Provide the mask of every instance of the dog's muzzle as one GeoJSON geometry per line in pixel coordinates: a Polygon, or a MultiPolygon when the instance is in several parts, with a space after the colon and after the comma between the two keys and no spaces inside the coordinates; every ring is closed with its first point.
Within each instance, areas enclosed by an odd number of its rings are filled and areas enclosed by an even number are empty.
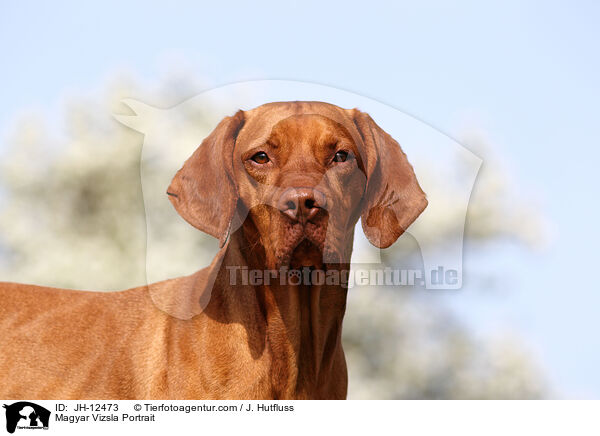
{"type": "Polygon", "coordinates": [[[316,189],[308,187],[299,187],[297,188],[289,188],[284,191],[277,202],[277,208],[295,222],[299,222],[303,225],[314,219],[321,210],[325,210],[327,205],[327,200],[325,195],[320,191],[316,189]]]}

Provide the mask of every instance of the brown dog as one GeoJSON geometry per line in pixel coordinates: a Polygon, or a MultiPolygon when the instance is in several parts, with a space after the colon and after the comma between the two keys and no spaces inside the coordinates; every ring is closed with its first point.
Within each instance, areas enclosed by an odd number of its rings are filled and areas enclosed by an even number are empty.
{"type": "Polygon", "coordinates": [[[427,201],[400,146],[365,113],[318,102],[270,103],[223,119],[176,175],[167,193],[178,212],[192,225],[219,239],[222,247],[212,265],[192,275],[129,290],[109,293],[62,290],[0,282],[0,399],[344,399],[347,391],[347,370],[341,342],[341,330],[347,291],[343,283],[281,282],[286,267],[331,273],[349,269],[354,227],[360,216],[367,238],[378,247],[390,246],[426,207],[427,201]],[[250,269],[279,271],[270,282],[246,283],[231,276],[250,269]]]}

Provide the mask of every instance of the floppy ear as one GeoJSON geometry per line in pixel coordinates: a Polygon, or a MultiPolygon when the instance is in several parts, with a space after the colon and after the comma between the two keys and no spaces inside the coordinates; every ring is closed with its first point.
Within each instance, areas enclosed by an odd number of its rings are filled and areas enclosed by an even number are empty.
{"type": "Polygon", "coordinates": [[[228,237],[230,224],[236,208],[238,197],[237,189],[233,180],[232,168],[233,150],[237,136],[244,123],[244,112],[240,110],[234,116],[223,119],[213,131],[202,143],[176,174],[167,191],[171,202],[177,211],[188,223],[218,239],[223,247],[228,237]]]}
{"type": "Polygon", "coordinates": [[[386,248],[393,244],[421,213],[426,207],[428,203],[425,195],[419,185],[411,165],[397,142],[377,125],[369,115],[354,108],[353,118],[365,144],[367,163],[367,185],[361,213],[362,226],[365,234],[371,243],[380,248],[386,248]]]}

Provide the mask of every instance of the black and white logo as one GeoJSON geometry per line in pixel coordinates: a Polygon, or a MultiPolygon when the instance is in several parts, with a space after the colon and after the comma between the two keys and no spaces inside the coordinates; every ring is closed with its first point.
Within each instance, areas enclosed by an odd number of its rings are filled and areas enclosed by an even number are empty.
{"type": "Polygon", "coordinates": [[[16,429],[48,429],[51,412],[45,408],[34,403],[22,401],[7,405],[2,405],[6,410],[6,429],[10,434],[14,433],[16,429]]]}

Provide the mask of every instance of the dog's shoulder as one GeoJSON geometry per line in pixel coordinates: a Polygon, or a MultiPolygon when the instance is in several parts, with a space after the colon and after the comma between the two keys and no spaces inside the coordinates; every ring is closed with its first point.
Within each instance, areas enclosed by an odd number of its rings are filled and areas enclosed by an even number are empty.
{"type": "Polygon", "coordinates": [[[198,271],[193,274],[166,280],[148,285],[147,289],[150,297],[154,305],[162,311],[178,319],[190,319],[201,313],[210,300],[211,295],[216,283],[216,276],[211,266],[198,271]]]}

